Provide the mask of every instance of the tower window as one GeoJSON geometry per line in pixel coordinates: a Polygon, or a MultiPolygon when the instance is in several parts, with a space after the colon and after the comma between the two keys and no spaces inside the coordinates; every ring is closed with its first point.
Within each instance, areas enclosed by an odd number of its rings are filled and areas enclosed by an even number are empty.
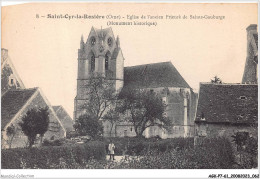
{"type": "Polygon", "coordinates": [[[109,70],[108,69],[109,63],[108,65],[109,58],[107,54],[105,57],[105,70],[109,70]]]}
{"type": "Polygon", "coordinates": [[[109,38],[108,38],[107,42],[110,47],[113,45],[113,41],[111,37],[109,38]]]}
{"type": "Polygon", "coordinates": [[[95,56],[93,54],[91,57],[91,71],[93,72],[95,69],[95,56]]]}
{"type": "Polygon", "coordinates": [[[14,80],[12,78],[11,80],[11,84],[13,85],[14,84],[14,80]]]}
{"type": "Polygon", "coordinates": [[[91,41],[91,46],[94,46],[96,42],[96,41],[95,37],[92,37],[90,43],[91,41]]]}

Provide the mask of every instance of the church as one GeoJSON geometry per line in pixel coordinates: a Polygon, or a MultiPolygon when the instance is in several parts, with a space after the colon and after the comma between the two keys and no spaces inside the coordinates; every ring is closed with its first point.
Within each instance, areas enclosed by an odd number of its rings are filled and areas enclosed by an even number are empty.
{"type": "MultiPolygon", "coordinates": [[[[129,59],[124,58],[120,45],[120,41],[119,36],[115,37],[111,28],[99,29],[92,27],[86,41],[81,36],[80,47],[78,50],[78,64],[77,87],[77,92],[74,103],[74,120],[78,119],[78,117],[84,114],[84,108],[82,108],[87,99],[86,93],[87,89],[86,85],[92,73],[100,73],[110,80],[113,80],[116,91],[119,92],[125,89],[146,89],[158,93],[167,106],[166,111],[166,115],[173,121],[173,128],[170,133],[156,126],[152,126],[146,129],[143,134],[146,137],[160,136],[162,138],[185,137],[190,137],[194,135],[194,120],[197,101],[197,95],[181,75],[171,62],[165,62],[126,67],[124,67],[124,61],[129,59]]],[[[104,137],[118,137],[135,136],[132,123],[126,122],[119,123],[114,126],[112,136],[109,132],[110,126],[109,122],[104,122],[104,137]]]]}

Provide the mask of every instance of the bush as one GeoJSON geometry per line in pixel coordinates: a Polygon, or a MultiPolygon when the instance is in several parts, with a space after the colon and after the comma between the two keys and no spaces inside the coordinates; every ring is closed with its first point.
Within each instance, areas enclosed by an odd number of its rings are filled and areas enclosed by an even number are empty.
{"type": "Polygon", "coordinates": [[[2,150],[2,156],[1,163],[3,169],[7,169],[36,168],[46,169],[51,168],[70,168],[76,165],[80,166],[85,164],[88,160],[96,159],[94,160],[104,160],[106,155],[105,150],[105,146],[103,142],[97,142],[93,141],[86,144],[77,145],[71,146],[47,146],[36,148],[30,148],[32,149],[24,148],[19,148],[2,150]]]}
{"type": "Polygon", "coordinates": [[[118,165],[113,166],[113,168],[136,169],[197,169],[229,169],[234,167],[234,157],[231,144],[227,139],[221,138],[216,138],[214,139],[201,139],[200,143],[201,144],[193,148],[184,148],[182,151],[176,148],[169,150],[164,151],[166,152],[154,151],[151,150],[147,155],[142,156],[138,158],[134,158],[126,162],[122,162],[118,165]]]}
{"type": "Polygon", "coordinates": [[[115,145],[115,155],[121,155],[125,152],[129,155],[144,155],[149,151],[151,150],[158,153],[159,152],[164,152],[167,150],[175,149],[180,150],[188,149],[189,148],[193,148],[194,141],[193,138],[180,138],[164,139],[160,139],[157,137],[151,138],[145,139],[147,138],[133,137],[126,137],[122,138],[108,138],[103,141],[106,143],[106,150],[108,149],[108,145],[110,140],[112,140],[115,145]]]}

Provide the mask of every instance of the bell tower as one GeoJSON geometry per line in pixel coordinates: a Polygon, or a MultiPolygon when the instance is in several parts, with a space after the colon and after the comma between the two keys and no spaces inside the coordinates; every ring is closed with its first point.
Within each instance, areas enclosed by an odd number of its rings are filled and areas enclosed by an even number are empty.
{"type": "Polygon", "coordinates": [[[104,29],[97,29],[92,27],[89,34],[86,42],[84,42],[83,36],[81,36],[80,47],[78,50],[78,65],[77,88],[77,94],[75,98],[74,105],[74,120],[78,118],[80,115],[84,114],[84,110],[82,107],[88,98],[86,94],[87,90],[87,84],[89,79],[92,74],[98,73],[103,75],[106,79],[110,80],[114,80],[115,88],[119,92],[123,86],[123,82],[124,76],[123,78],[124,68],[124,59],[120,45],[119,37],[115,38],[111,27],[104,29]]]}
{"type": "Polygon", "coordinates": [[[257,84],[258,82],[258,77],[257,79],[258,70],[257,72],[258,66],[258,38],[257,25],[255,24],[251,24],[251,25],[247,27],[247,55],[246,62],[243,75],[242,82],[244,84],[257,84]]]}

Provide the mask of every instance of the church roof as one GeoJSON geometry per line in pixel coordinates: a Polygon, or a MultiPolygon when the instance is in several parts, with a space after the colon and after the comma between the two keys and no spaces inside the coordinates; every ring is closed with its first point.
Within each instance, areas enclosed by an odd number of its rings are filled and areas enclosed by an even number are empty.
{"type": "Polygon", "coordinates": [[[201,121],[201,118],[205,118],[206,122],[211,123],[253,123],[257,123],[258,115],[258,85],[242,84],[219,84],[205,83],[201,83],[200,86],[199,97],[196,115],[195,122],[201,121]]]}
{"type": "Polygon", "coordinates": [[[172,64],[171,62],[160,62],[162,63],[157,63],[141,65],[137,66],[125,67],[124,70],[124,85],[123,89],[128,88],[147,88],[168,87],[174,87],[187,88],[191,88],[188,84],[172,64]]]}
{"type": "Polygon", "coordinates": [[[13,90],[9,90],[2,96],[1,101],[1,130],[5,128],[5,127],[10,121],[20,110],[26,103],[37,90],[37,88],[34,88],[30,89],[25,89],[13,90]]]}
{"type": "Polygon", "coordinates": [[[72,131],[73,129],[73,121],[72,119],[67,112],[63,107],[64,106],[58,105],[60,106],[52,106],[56,114],[64,127],[67,131],[68,133],[68,131],[72,131]]]}

